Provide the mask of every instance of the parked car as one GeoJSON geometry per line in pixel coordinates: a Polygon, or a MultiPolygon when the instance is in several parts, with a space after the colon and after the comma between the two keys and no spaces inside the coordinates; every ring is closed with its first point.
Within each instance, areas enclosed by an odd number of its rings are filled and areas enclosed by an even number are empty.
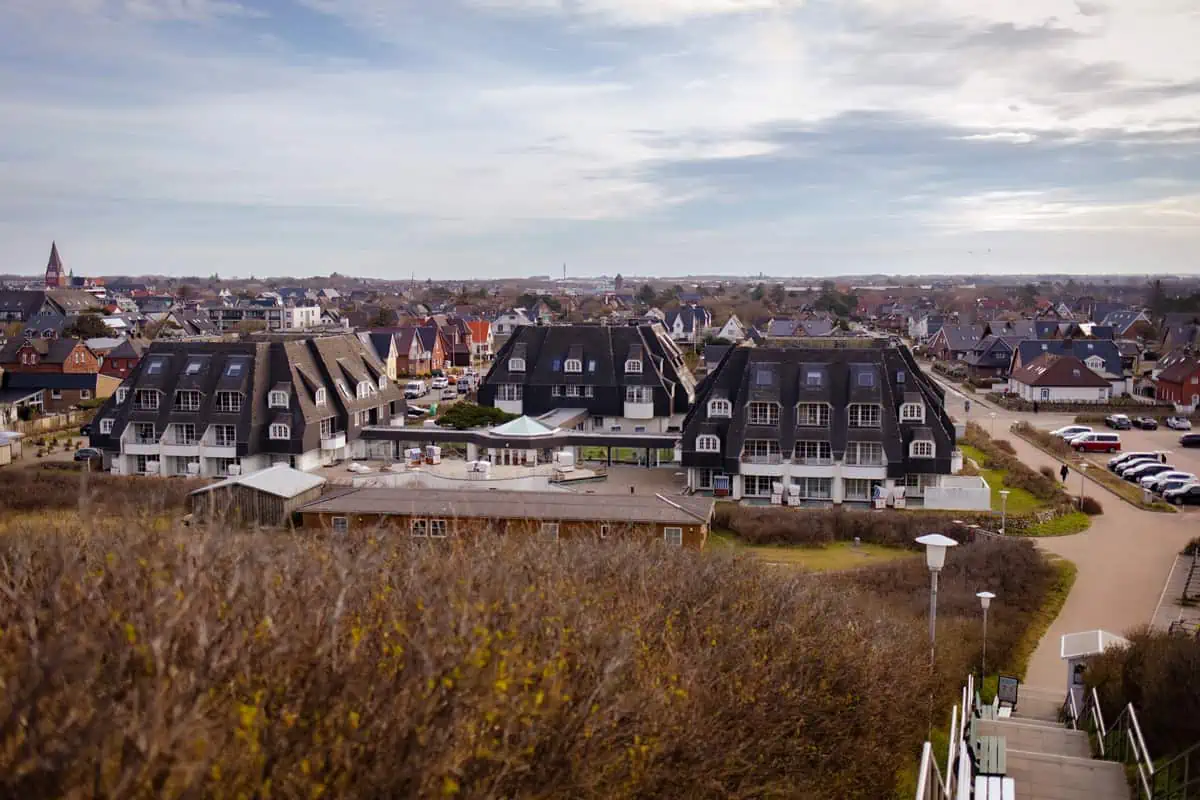
{"type": "Polygon", "coordinates": [[[1159,464],[1163,463],[1162,458],[1158,455],[1151,457],[1141,457],[1132,460],[1121,465],[1116,471],[1119,476],[1124,477],[1131,471],[1140,466],[1148,464],[1159,464]]]}
{"type": "Polygon", "coordinates": [[[1156,483],[1151,490],[1160,495],[1164,495],[1166,492],[1175,490],[1187,486],[1196,482],[1195,476],[1189,479],[1173,479],[1156,483]]]}
{"type": "Polygon", "coordinates": [[[1052,435],[1068,440],[1075,436],[1094,432],[1091,427],[1080,425],[1072,425],[1057,429],[1051,432],[1052,435]]]}
{"type": "Polygon", "coordinates": [[[1135,483],[1139,483],[1143,478],[1171,471],[1176,471],[1174,465],[1150,462],[1137,465],[1126,471],[1123,477],[1127,480],[1135,483]]]}
{"type": "Polygon", "coordinates": [[[1132,422],[1129,416],[1122,414],[1113,414],[1105,417],[1105,424],[1110,428],[1118,430],[1128,430],[1132,428],[1132,422]]]}
{"type": "Polygon", "coordinates": [[[1110,470],[1115,471],[1136,459],[1159,459],[1159,453],[1148,451],[1130,451],[1114,457],[1110,458],[1107,465],[1110,470]]]}
{"type": "Polygon", "coordinates": [[[1163,493],[1163,499],[1168,502],[1177,505],[1200,505],[1200,483],[1192,483],[1182,487],[1170,490],[1163,493]]]}
{"type": "Polygon", "coordinates": [[[1177,416],[1167,417],[1165,424],[1169,429],[1186,431],[1192,429],[1192,424],[1188,418],[1177,416]]]}
{"type": "Polygon", "coordinates": [[[1197,479],[1194,474],[1177,470],[1171,470],[1147,477],[1143,477],[1140,481],[1143,487],[1155,491],[1162,492],[1162,484],[1174,480],[1179,480],[1185,482],[1193,482],[1197,479]]]}
{"type": "Polygon", "coordinates": [[[448,379],[444,376],[437,376],[432,379],[431,384],[431,388],[440,390],[449,385],[448,379]]]}
{"type": "Polygon", "coordinates": [[[461,395],[465,395],[470,393],[472,389],[469,383],[465,381],[460,381],[456,386],[456,390],[457,394],[461,395]]]}
{"type": "Polygon", "coordinates": [[[406,410],[406,416],[414,418],[423,418],[429,415],[430,411],[428,408],[413,405],[409,405],[406,410]]]}
{"type": "Polygon", "coordinates": [[[455,387],[451,386],[445,386],[440,391],[440,400],[454,400],[458,398],[458,393],[455,387]]]}
{"type": "Polygon", "coordinates": [[[1079,452],[1118,452],[1121,448],[1121,440],[1119,434],[1111,433],[1097,433],[1093,432],[1079,435],[1069,440],[1070,446],[1079,452]]]}
{"type": "Polygon", "coordinates": [[[89,447],[85,447],[77,450],[74,454],[73,460],[77,462],[90,461],[103,461],[103,456],[102,451],[96,448],[89,447]]]}
{"type": "Polygon", "coordinates": [[[1136,417],[1132,419],[1132,425],[1137,428],[1144,430],[1156,430],[1158,427],[1158,421],[1151,417],[1136,417]]]}
{"type": "Polygon", "coordinates": [[[407,383],[405,387],[404,392],[406,399],[414,399],[425,395],[429,391],[424,381],[420,380],[414,380],[407,383]]]}
{"type": "Polygon", "coordinates": [[[1180,437],[1179,444],[1182,447],[1200,447],[1200,433],[1196,434],[1185,434],[1180,437]]]}

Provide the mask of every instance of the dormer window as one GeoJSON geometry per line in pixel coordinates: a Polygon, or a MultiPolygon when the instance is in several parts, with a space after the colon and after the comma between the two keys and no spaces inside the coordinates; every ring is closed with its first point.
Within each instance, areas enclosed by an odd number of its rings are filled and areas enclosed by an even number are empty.
{"type": "Polygon", "coordinates": [[[1091,356],[1086,359],[1085,363],[1090,370],[1101,371],[1104,367],[1104,361],[1102,357],[1098,356],[1091,356]]]}
{"type": "Polygon", "coordinates": [[[564,371],[567,373],[582,373],[582,361],[579,359],[569,358],[565,360],[564,371]]]}
{"type": "Polygon", "coordinates": [[[767,425],[771,426],[778,425],[779,421],[779,408],[778,404],[771,402],[752,402],[748,404],[747,413],[748,424],[755,425],[767,425]]]}
{"type": "Polygon", "coordinates": [[[642,361],[640,360],[629,359],[625,361],[624,372],[628,374],[638,374],[642,373],[643,367],[642,361]]]}
{"type": "Polygon", "coordinates": [[[276,423],[271,425],[269,429],[269,437],[273,440],[286,440],[290,439],[290,425],[276,423]]]}
{"type": "Polygon", "coordinates": [[[514,357],[509,359],[508,363],[509,371],[512,372],[525,372],[526,367],[525,358],[518,358],[514,357]]]}
{"type": "Polygon", "coordinates": [[[126,387],[119,387],[116,392],[116,400],[117,404],[123,404],[126,400],[128,396],[129,389],[126,387]]]}
{"type": "Polygon", "coordinates": [[[910,445],[910,458],[933,458],[935,454],[935,446],[934,442],[926,440],[914,440],[910,445]]]}
{"type": "Polygon", "coordinates": [[[373,392],[374,388],[369,381],[360,381],[357,385],[357,398],[360,399],[368,398],[373,392]]]}
{"type": "Polygon", "coordinates": [[[340,379],[336,379],[336,384],[339,390],[343,397],[347,399],[351,399],[351,395],[348,389],[348,387],[344,380],[340,379]]]}
{"type": "Polygon", "coordinates": [[[288,393],[283,391],[274,390],[269,393],[269,407],[285,409],[289,407],[289,397],[288,393]]]}
{"type": "Polygon", "coordinates": [[[111,435],[114,424],[114,418],[105,418],[100,420],[99,427],[99,431],[101,435],[111,435]]]}
{"type": "Polygon", "coordinates": [[[327,405],[327,393],[325,388],[323,387],[317,389],[314,395],[314,402],[317,407],[323,407],[327,405]]]}
{"type": "Polygon", "coordinates": [[[900,417],[902,422],[915,423],[924,422],[925,416],[923,403],[904,403],[901,407],[900,417]]]}
{"type": "Polygon", "coordinates": [[[700,452],[715,453],[720,452],[720,441],[718,436],[709,434],[703,434],[696,437],[696,451],[700,452]]]}
{"type": "Polygon", "coordinates": [[[388,385],[388,377],[385,375],[380,375],[378,382],[378,387],[381,391],[386,389],[388,385]]]}
{"type": "Polygon", "coordinates": [[[725,399],[716,398],[709,401],[708,408],[708,417],[722,417],[727,418],[731,416],[732,407],[730,401],[725,399]]]}
{"type": "Polygon", "coordinates": [[[138,410],[158,410],[159,406],[159,391],[150,389],[139,389],[135,391],[134,400],[134,407],[138,410]]]}
{"type": "Polygon", "coordinates": [[[823,384],[823,373],[819,370],[805,370],[805,386],[808,388],[820,388],[823,384]]]}

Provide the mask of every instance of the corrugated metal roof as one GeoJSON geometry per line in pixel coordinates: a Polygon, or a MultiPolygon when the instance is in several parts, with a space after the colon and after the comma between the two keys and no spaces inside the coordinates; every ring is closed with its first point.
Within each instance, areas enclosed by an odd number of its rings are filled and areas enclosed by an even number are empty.
{"type": "Polygon", "coordinates": [[[282,498],[291,498],[326,483],[326,479],[320,476],[294,469],[286,464],[279,464],[244,476],[234,476],[192,492],[193,495],[208,492],[215,489],[235,485],[243,486],[282,498]]]}
{"type": "Polygon", "coordinates": [[[600,521],[620,520],[640,523],[693,524],[710,517],[714,502],[711,498],[693,497],[673,497],[668,502],[653,496],[622,496],[525,491],[487,491],[465,492],[453,490],[382,488],[365,488],[352,491],[333,493],[300,508],[305,512],[344,514],[372,514],[458,518],[600,521]]]}

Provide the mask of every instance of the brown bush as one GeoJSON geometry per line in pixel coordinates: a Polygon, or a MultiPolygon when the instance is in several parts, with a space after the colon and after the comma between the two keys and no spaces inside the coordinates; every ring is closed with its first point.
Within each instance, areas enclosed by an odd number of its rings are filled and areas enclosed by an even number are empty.
{"type": "Polygon", "coordinates": [[[41,469],[24,469],[6,470],[0,484],[0,512],[56,511],[84,508],[91,512],[118,515],[124,515],[130,508],[137,508],[152,514],[182,510],[186,506],[188,493],[209,483],[200,479],[158,478],[139,476],[117,476],[100,473],[85,474],[72,464],[69,468],[43,464],[41,469]]]}
{"type": "Polygon", "coordinates": [[[1084,496],[1079,499],[1079,509],[1089,516],[1095,516],[1103,513],[1102,505],[1095,497],[1089,496],[1084,496]]]}
{"type": "Polygon", "coordinates": [[[980,524],[986,528],[996,522],[995,514],[964,512],[931,513],[908,511],[852,511],[839,508],[799,511],[795,509],[769,506],[748,506],[731,503],[717,503],[712,527],[734,532],[742,540],[753,545],[785,545],[822,546],[838,541],[852,541],[857,538],[866,543],[903,547],[915,547],[914,539],[932,531],[942,531],[963,539],[967,533],[965,528],[958,530],[952,520],[980,524]]]}
{"type": "Polygon", "coordinates": [[[1015,450],[1010,442],[1003,440],[994,440],[976,423],[968,423],[964,442],[984,453],[986,468],[1006,471],[1005,482],[1009,487],[1023,489],[1029,492],[1038,499],[1057,505],[1064,506],[1070,504],[1070,498],[1055,478],[1042,471],[1035,471],[1015,456],[1015,450]]]}
{"type": "Polygon", "coordinates": [[[992,442],[993,446],[998,450],[1007,454],[1015,456],[1016,452],[1014,447],[1008,440],[998,439],[992,442]]]}
{"type": "Polygon", "coordinates": [[[1050,480],[1057,481],[1058,477],[1051,467],[1044,465],[1039,468],[1038,473],[1050,480]]]}
{"type": "Polygon", "coordinates": [[[1072,454],[1069,445],[1060,438],[1052,435],[1047,431],[1036,428],[1028,423],[1022,421],[1013,426],[1012,430],[1027,439],[1033,442],[1043,449],[1060,458],[1068,458],[1072,454]]]}
{"type": "Polygon", "coordinates": [[[1112,725],[1129,702],[1134,704],[1142,734],[1151,756],[1156,759],[1168,757],[1200,741],[1200,638],[1143,629],[1127,634],[1130,647],[1110,649],[1090,662],[1085,675],[1086,686],[1096,689],[1106,723],[1112,725]]]}
{"type": "Polygon", "coordinates": [[[1198,552],[1200,552],[1200,537],[1191,539],[1180,554],[1185,555],[1193,555],[1198,552]]]}
{"type": "Polygon", "coordinates": [[[987,585],[1012,604],[1038,571],[1011,553],[963,547],[948,560],[938,675],[911,666],[927,663],[923,569],[918,563],[840,582],[772,569],[747,559],[612,542],[546,544],[504,538],[430,543],[361,534],[341,539],[199,530],[158,532],[132,524],[118,535],[30,530],[0,537],[0,631],[0,741],[0,796],[138,797],[271,794],[280,797],[535,796],[551,798],[776,796],[845,798],[890,796],[897,768],[912,761],[926,732],[929,690],[952,694],[975,657],[976,610],[966,594],[987,585]]]}

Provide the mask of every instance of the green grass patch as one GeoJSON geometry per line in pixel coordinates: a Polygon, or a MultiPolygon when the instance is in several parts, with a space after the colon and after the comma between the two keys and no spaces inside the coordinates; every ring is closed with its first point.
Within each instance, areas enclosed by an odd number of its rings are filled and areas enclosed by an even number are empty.
{"type": "Polygon", "coordinates": [[[1077,567],[1073,562],[1059,558],[1052,558],[1051,563],[1057,571],[1057,576],[1045,598],[1041,607],[1033,616],[1023,636],[1006,663],[998,671],[1016,675],[1023,679],[1028,669],[1030,659],[1038,644],[1061,611],[1077,578],[1077,567]]]}
{"type": "Polygon", "coordinates": [[[748,545],[730,531],[713,530],[710,534],[707,547],[716,550],[737,550],[768,563],[800,567],[812,571],[841,571],[879,564],[920,555],[911,550],[864,543],[857,546],[850,542],[836,542],[823,547],[811,547],[792,545],[748,545]]]}
{"type": "Polygon", "coordinates": [[[1031,525],[1021,535],[1036,537],[1048,537],[1072,535],[1081,533],[1089,528],[1091,524],[1091,518],[1083,512],[1075,511],[1055,518],[1048,521],[1031,525]]]}
{"type": "Polygon", "coordinates": [[[1027,490],[1008,486],[1005,480],[1007,475],[1006,470],[987,469],[983,467],[986,457],[982,451],[969,445],[959,445],[965,457],[975,461],[979,468],[980,475],[987,481],[991,489],[991,503],[993,511],[1000,511],[1004,505],[1000,492],[1004,488],[1010,492],[1007,501],[1007,511],[1015,514],[1028,513],[1044,509],[1048,504],[1037,498],[1027,490]]]}

